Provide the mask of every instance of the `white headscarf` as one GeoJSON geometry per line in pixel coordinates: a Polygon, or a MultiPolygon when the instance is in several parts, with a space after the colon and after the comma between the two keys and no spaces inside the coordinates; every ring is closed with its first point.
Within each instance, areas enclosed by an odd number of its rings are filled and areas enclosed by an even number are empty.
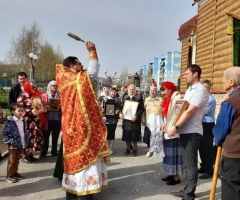
{"type": "Polygon", "coordinates": [[[150,86],[149,95],[152,99],[151,92],[150,92],[153,88],[156,92],[157,94],[157,88],[153,86],[150,86]]]}
{"type": "Polygon", "coordinates": [[[57,91],[54,97],[53,96],[51,90],[51,88],[52,84],[56,84],[57,86],[57,82],[54,80],[53,80],[49,82],[47,88],[48,99],[53,98],[58,98],[59,99],[60,98],[60,94],[58,90],[57,91]]]}

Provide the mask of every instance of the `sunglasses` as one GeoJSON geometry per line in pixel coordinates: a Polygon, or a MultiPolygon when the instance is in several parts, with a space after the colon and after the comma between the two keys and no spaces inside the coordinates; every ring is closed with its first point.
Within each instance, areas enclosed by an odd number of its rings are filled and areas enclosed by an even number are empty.
{"type": "Polygon", "coordinates": [[[57,87],[57,85],[50,85],[53,87],[57,87]]]}

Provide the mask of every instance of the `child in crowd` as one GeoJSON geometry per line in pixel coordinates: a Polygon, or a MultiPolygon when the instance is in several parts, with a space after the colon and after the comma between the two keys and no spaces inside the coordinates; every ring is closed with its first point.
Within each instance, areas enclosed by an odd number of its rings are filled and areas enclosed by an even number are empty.
{"type": "Polygon", "coordinates": [[[6,181],[10,183],[13,183],[17,181],[17,180],[24,179],[24,177],[18,173],[18,167],[20,158],[23,151],[23,147],[27,144],[28,140],[28,136],[26,132],[25,122],[24,122],[22,117],[23,109],[19,104],[13,103],[10,107],[10,111],[12,112],[13,116],[8,120],[3,132],[2,138],[3,142],[8,144],[9,155],[7,168],[7,172],[6,181]]]}

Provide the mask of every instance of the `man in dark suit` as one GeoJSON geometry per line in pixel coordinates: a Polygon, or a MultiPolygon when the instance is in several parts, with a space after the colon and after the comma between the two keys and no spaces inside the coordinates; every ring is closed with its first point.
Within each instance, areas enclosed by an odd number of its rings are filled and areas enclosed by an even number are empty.
{"type": "Polygon", "coordinates": [[[27,74],[24,72],[18,72],[17,77],[18,75],[18,84],[17,84],[13,86],[12,87],[9,93],[9,105],[13,103],[16,103],[17,101],[17,99],[19,96],[23,91],[23,85],[27,80],[27,74]]]}

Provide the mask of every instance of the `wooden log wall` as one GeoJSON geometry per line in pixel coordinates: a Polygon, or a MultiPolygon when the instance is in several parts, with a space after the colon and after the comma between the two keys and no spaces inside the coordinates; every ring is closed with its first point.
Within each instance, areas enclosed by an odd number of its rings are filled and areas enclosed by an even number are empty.
{"type": "MultiPolygon", "coordinates": [[[[233,37],[230,35],[226,35],[226,30],[229,23],[233,27],[233,19],[225,14],[226,10],[240,16],[240,0],[208,0],[203,5],[199,6],[198,10],[197,33],[196,63],[202,68],[202,74],[201,79],[208,79],[213,82],[212,92],[216,94],[219,93],[225,93],[222,86],[222,78],[224,70],[234,65],[233,64],[233,37]]],[[[183,77],[187,61],[188,43],[187,41],[182,41],[182,62],[180,86],[180,90],[183,94],[186,90],[186,85],[185,81],[183,77]]]]}
{"type": "Polygon", "coordinates": [[[184,76],[185,70],[187,66],[188,52],[189,43],[188,40],[190,38],[186,38],[186,39],[182,41],[182,49],[181,64],[180,82],[180,91],[181,93],[185,93],[185,92],[187,88],[187,84],[184,78],[184,76]]]}

